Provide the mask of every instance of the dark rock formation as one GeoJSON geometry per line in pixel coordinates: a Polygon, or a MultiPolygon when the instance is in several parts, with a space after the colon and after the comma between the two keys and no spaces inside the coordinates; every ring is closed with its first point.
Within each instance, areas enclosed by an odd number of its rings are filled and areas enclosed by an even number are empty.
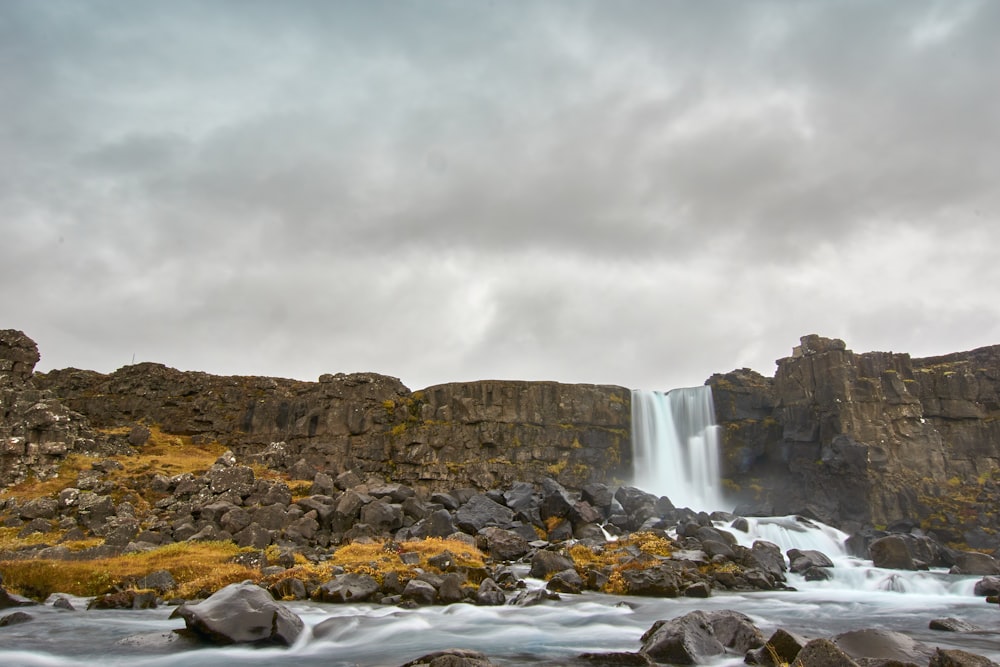
{"type": "Polygon", "coordinates": [[[710,377],[718,417],[724,428],[725,474],[741,491],[745,509],[764,514],[804,514],[850,530],[863,525],[889,526],[906,519],[948,542],[980,549],[1000,547],[994,528],[1000,526],[1000,486],[994,476],[1000,465],[1000,345],[934,358],[912,359],[906,354],[886,352],[854,353],[841,341],[812,336],[804,336],[791,357],[780,360],[773,380],[746,369],[710,377]]]}
{"type": "Polygon", "coordinates": [[[214,643],[221,644],[233,644],[238,643],[292,645],[304,627],[302,620],[287,608],[275,601],[267,590],[249,582],[228,585],[198,604],[187,604],[179,606],[173,614],[184,619],[188,630],[214,643]]]}
{"type": "Polygon", "coordinates": [[[68,454],[77,451],[97,452],[101,450],[89,425],[80,415],[72,411],[51,392],[37,386],[32,373],[39,357],[36,344],[22,332],[13,330],[0,330],[0,486],[10,485],[24,480],[30,475],[40,479],[50,478],[57,473],[60,464],[68,454]]]}
{"type": "Polygon", "coordinates": [[[224,443],[242,460],[252,460],[313,479],[318,471],[332,479],[345,472],[390,476],[395,482],[437,490],[465,485],[479,489],[500,488],[516,480],[536,481],[549,476],[572,488],[625,476],[630,467],[630,391],[620,387],[533,382],[479,382],[447,384],[412,392],[394,378],[370,373],[323,375],[317,383],[261,377],[222,377],[196,372],[181,372],[159,364],[145,363],[121,368],[110,375],[70,369],[35,375],[34,382],[55,394],[99,428],[130,427],[140,421],[158,424],[164,432],[224,443]]]}
{"type": "Polygon", "coordinates": [[[494,667],[494,664],[485,654],[467,649],[447,649],[422,656],[406,663],[400,667],[494,667]]]}

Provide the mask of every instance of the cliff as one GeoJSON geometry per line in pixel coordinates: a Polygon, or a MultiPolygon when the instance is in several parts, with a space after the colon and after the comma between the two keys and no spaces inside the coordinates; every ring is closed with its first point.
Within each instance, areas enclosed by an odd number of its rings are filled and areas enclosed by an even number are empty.
{"type": "Polygon", "coordinates": [[[995,530],[999,526],[997,474],[1000,455],[1000,345],[928,359],[912,359],[906,354],[879,351],[855,355],[841,340],[804,336],[792,356],[780,360],[773,380],[746,369],[710,377],[719,421],[723,425],[727,486],[737,491],[748,507],[764,513],[803,513],[846,528],[873,525],[883,527],[908,522],[935,533],[943,540],[987,549],[1000,546],[995,530]]]}
{"type": "Polygon", "coordinates": [[[310,479],[320,470],[334,475],[349,470],[383,476],[397,482],[433,490],[464,485],[483,489],[498,488],[516,481],[553,477],[572,489],[590,482],[622,480],[630,469],[629,444],[630,392],[622,387],[532,382],[487,381],[438,385],[421,391],[410,391],[397,379],[376,374],[324,375],[316,382],[256,377],[222,377],[196,372],[181,372],[159,364],[145,363],[124,367],[109,375],[72,369],[34,375],[34,384],[59,396],[66,405],[85,416],[93,426],[106,432],[140,424],[156,424],[165,432],[224,444],[242,459],[292,473],[295,478],[310,479]]]}
{"type": "Polygon", "coordinates": [[[0,330],[0,487],[22,481],[30,476],[45,478],[54,475],[65,456],[73,451],[103,452],[107,448],[99,443],[95,433],[83,416],[70,410],[52,392],[41,389],[33,383],[32,374],[35,365],[40,358],[36,344],[22,332],[13,330],[0,330]]]}

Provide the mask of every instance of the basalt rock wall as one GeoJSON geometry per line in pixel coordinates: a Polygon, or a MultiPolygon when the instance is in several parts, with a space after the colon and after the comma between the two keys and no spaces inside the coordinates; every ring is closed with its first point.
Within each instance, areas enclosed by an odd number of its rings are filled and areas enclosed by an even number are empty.
{"type": "Polygon", "coordinates": [[[296,478],[311,479],[319,470],[335,475],[348,469],[431,490],[461,486],[496,489],[512,482],[554,477],[569,488],[624,478],[629,468],[630,392],[622,387],[532,382],[488,381],[440,385],[412,392],[397,379],[376,374],[324,375],[317,382],[255,377],[223,377],[195,372],[183,372],[158,364],[146,363],[125,367],[109,375],[69,368],[35,376],[34,381],[83,415],[98,429],[110,430],[142,423],[155,424],[168,433],[190,436],[196,441],[220,441],[242,458],[291,472],[296,478]]]}
{"type": "Polygon", "coordinates": [[[85,418],[71,410],[50,392],[39,388],[32,381],[33,368],[40,358],[36,344],[22,332],[14,330],[0,330],[0,484],[5,485],[21,482],[31,476],[42,478],[53,476],[66,455],[78,451],[96,452],[103,450],[85,418]]]}
{"type": "Polygon", "coordinates": [[[710,377],[718,417],[723,426],[726,477],[745,503],[763,513],[804,513],[840,526],[916,524],[948,541],[983,548],[1000,546],[997,536],[1000,493],[995,480],[1000,463],[1000,346],[926,359],[912,359],[906,354],[882,352],[855,354],[839,340],[806,335],[790,357],[779,360],[774,379],[745,369],[710,377]]]}

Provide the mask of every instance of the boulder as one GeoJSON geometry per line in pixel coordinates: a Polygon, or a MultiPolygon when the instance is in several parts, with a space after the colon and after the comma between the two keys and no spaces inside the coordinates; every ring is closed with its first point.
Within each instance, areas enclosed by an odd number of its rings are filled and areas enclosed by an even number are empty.
{"type": "Polygon", "coordinates": [[[641,652],[649,656],[657,662],[683,665],[702,664],[726,653],[726,648],[716,637],[707,614],[701,611],[695,611],[677,618],[655,623],[641,638],[641,652]]]}
{"type": "Polygon", "coordinates": [[[869,555],[875,567],[906,570],[916,570],[917,566],[905,540],[899,535],[889,535],[872,542],[869,548],[869,555]]]}
{"type": "Polygon", "coordinates": [[[496,667],[494,663],[484,654],[476,651],[465,649],[447,649],[422,656],[403,665],[400,667],[496,667]]]}
{"type": "Polygon", "coordinates": [[[708,614],[709,621],[716,637],[725,647],[732,650],[741,655],[752,649],[758,648],[764,645],[766,639],[747,614],[729,610],[721,610],[708,614]]]}
{"type": "Polygon", "coordinates": [[[379,590],[379,584],[375,579],[367,575],[351,573],[337,576],[318,587],[312,594],[312,598],[317,601],[341,603],[346,602],[362,602],[370,600],[379,590]]]}
{"type": "Polygon", "coordinates": [[[828,556],[817,550],[801,550],[793,548],[787,551],[787,554],[790,565],[789,569],[795,573],[803,573],[812,568],[829,568],[835,566],[828,556]]]}
{"type": "Polygon", "coordinates": [[[745,660],[748,664],[763,665],[769,667],[778,667],[791,664],[808,641],[800,636],[779,627],[771,636],[762,647],[747,652],[745,660]]]}
{"type": "Polygon", "coordinates": [[[853,660],[849,655],[828,639],[814,639],[806,644],[798,653],[791,667],[859,667],[858,663],[853,660]]]}
{"type": "Polygon", "coordinates": [[[469,534],[474,535],[487,526],[508,527],[514,518],[514,513],[508,508],[495,502],[484,495],[480,494],[474,496],[457,510],[455,517],[455,524],[463,531],[469,534]]]}
{"type": "Polygon", "coordinates": [[[527,554],[531,549],[529,542],[514,532],[491,526],[480,531],[477,541],[479,548],[485,551],[496,561],[511,561],[519,559],[527,554]]]}
{"type": "Polygon", "coordinates": [[[0,609],[19,607],[33,606],[38,603],[22,596],[11,593],[0,587],[0,609]]]}
{"type": "Polygon", "coordinates": [[[928,667],[996,667],[998,664],[983,656],[957,649],[947,650],[937,648],[929,660],[928,667]]]}
{"type": "Polygon", "coordinates": [[[482,606],[498,606],[506,604],[506,596],[504,592],[492,578],[486,578],[480,584],[477,592],[475,596],[475,604],[482,606]]]}
{"type": "Polygon", "coordinates": [[[129,589],[122,591],[96,596],[87,605],[87,610],[96,609],[149,609],[157,607],[157,596],[155,591],[149,590],[135,590],[129,589]]]}
{"type": "Polygon", "coordinates": [[[979,596],[993,596],[1000,595],[1000,577],[991,576],[987,576],[975,584],[974,589],[974,595],[979,596]]]}
{"type": "Polygon", "coordinates": [[[994,557],[984,553],[964,551],[958,551],[953,553],[954,563],[951,569],[952,574],[968,575],[989,576],[1000,575],[1000,565],[994,557]]]}
{"type": "Polygon", "coordinates": [[[678,597],[680,590],[680,580],[675,571],[667,566],[656,566],[644,569],[631,569],[622,571],[621,576],[625,584],[626,590],[629,595],[660,597],[678,597]]]}
{"type": "Polygon", "coordinates": [[[412,601],[419,605],[431,605],[435,603],[437,596],[437,591],[433,585],[425,581],[417,579],[412,579],[406,583],[402,595],[402,599],[412,601]]]}
{"type": "Polygon", "coordinates": [[[901,633],[877,628],[868,628],[839,634],[831,640],[842,650],[854,659],[871,658],[921,664],[925,664],[931,656],[931,648],[901,633]]]}
{"type": "Polygon", "coordinates": [[[25,612],[19,611],[14,612],[0,617],[0,627],[2,627],[24,623],[32,620],[33,616],[25,612]]]}
{"type": "Polygon", "coordinates": [[[224,587],[198,604],[183,604],[173,614],[184,619],[188,630],[214,643],[221,644],[234,644],[238,643],[292,645],[304,628],[304,624],[298,616],[273,599],[269,592],[253,583],[248,581],[224,587]]]}
{"type": "Polygon", "coordinates": [[[929,629],[950,632],[978,632],[982,630],[979,627],[960,619],[949,617],[948,618],[934,619],[929,622],[929,629]]]}
{"type": "Polygon", "coordinates": [[[568,558],[562,555],[552,551],[540,550],[532,558],[529,576],[540,579],[545,579],[556,573],[569,569],[574,569],[574,563],[568,558]]]}

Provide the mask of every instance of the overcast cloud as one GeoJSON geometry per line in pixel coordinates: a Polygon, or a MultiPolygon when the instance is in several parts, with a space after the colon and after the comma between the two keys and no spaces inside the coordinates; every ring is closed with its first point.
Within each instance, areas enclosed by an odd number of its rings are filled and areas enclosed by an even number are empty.
{"type": "Polygon", "coordinates": [[[926,356],[1000,343],[1000,2],[983,1],[591,2],[434,2],[7,0],[0,2],[0,327],[22,329],[40,344],[43,369],[75,366],[108,372],[133,361],[157,361],[182,369],[314,379],[325,372],[376,371],[399,377],[411,388],[472,379],[542,379],[660,388],[701,384],[710,374],[747,366],[768,375],[804,333],[841,337],[856,351],[893,350],[926,356]]]}

